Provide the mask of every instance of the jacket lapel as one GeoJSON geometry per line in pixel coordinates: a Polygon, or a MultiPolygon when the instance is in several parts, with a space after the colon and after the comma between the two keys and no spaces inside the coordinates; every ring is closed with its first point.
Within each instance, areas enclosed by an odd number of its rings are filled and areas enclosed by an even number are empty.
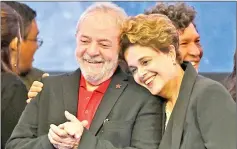
{"type": "Polygon", "coordinates": [[[196,71],[190,63],[186,62],[185,62],[181,65],[185,72],[180,89],[179,94],[177,101],[173,110],[169,121],[163,137],[159,147],[159,149],[179,149],[181,144],[182,134],[183,136],[184,123],[189,103],[190,98],[195,81],[197,76],[197,72],[196,71]]]}
{"type": "Polygon", "coordinates": [[[125,88],[126,88],[127,84],[126,79],[127,81],[127,76],[118,68],[114,75],[113,76],[109,86],[105,93],[101,102],[97,110],[91,125],[90,130],[94,135],[96,135],[104,122],[104,121],[109,114],[116,102],[119,98],[125,88]]]}
{"type": "Polygon", "coordinates": [[[77,70],[67,76],[61,79],[63,79],[63,95],[65,110],[66,110],[72,114],[76,116],[77,114],[78,97],[79,84],[80,74],[80,69],[77,70]]]}
{"type": "Polygon", "coordinates": [[[182,66],[185,71],[185,72],[180,89],[179,95],[175,106],[173,112],[172,111],[173,115],[172,136],[172,149],[179,149],[181,144],[182,134],[183,136],[184,123],[191,95],[193,87],[194,86],[197,75],[197,73],[196,71],[190,63],[186,63],[186,61],[182,66]],[[185,68],[186,66],[186,70],[185,68]]]}

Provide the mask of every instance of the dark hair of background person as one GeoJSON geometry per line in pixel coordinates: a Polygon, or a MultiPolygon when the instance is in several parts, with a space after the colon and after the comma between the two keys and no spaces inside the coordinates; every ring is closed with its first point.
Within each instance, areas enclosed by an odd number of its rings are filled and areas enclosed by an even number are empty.
{"type": "Polygon", "coordinates": [[[6,4],[2,2],[1,3],[1,72],[11,72],[10,55],[10,51],[9,46],[12,40],[16,37],[18,38],[18,44],[19,44],[22,32],[23,32],[22,21],[20,15],[9,6],[6,4]]]}
{"type": "Polygon", "coordinates": [[[144,14],[162,14],[168,16],[168,17],[173,23],[176,28],[177,29],[181,31],[182,31],[189,26],[190,23],[193,23],[196,28],[196,26],[194,20],[195,20],[196,14],[194,7],[188,6],[186,3],[182,2],[178,2],[174,4],[170,4],[161,2],[159,2],[154,6],[146,10],[145,10],[144,14]]]}
{"type": "Polygon", "coordinates": [[[237,57],[237,50],[236,48],[235,53],[233,59],[234,64],[233,69],[231,73],[224,81],[224,83],[227,89],[230,93],[232,97],[234,100],[235,102],[236,100],[236,65],[237,59],[236,61],[237,57]]]}
{"type": "Polygon", "coordinates": [[[22,19],[24,24],[24,27],[25,31],[23,35],[23,39],[26,39],[30,29],[32,21],[36,18],[36,11],[35,11],[28,6],[26,4],[14,1],[5,1],[7,2],[3,2],[10,6],[16,11],[18,12],[22,19]]]}

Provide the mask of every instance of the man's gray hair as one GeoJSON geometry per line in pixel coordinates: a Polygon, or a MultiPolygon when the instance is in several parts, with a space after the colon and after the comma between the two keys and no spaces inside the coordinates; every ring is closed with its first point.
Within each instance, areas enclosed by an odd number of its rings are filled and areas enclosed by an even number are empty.
{"type": "Polygon", "coordinates": [[[117,15],[115,15],[118,25],[121,25],[122,23],[128,16],[124,10],[124,9],[115,4],[111,2],[97,2],[93,4],[86,9],[82,14],[77,24],[76,29],[76,33],[78,32],[79,28],[79,26],[81,22],[89,13],[93,12],[98,11],[106,13],[114,12],[117,15]]]}

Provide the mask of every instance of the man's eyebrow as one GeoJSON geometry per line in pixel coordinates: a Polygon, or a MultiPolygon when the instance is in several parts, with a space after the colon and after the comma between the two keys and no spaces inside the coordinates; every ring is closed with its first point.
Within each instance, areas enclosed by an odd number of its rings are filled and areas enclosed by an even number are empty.
{"type": "Polygon", "coordinates": [[[99,42],[108,42],[109,44],[113,43],[108,39],[103,38],[101,39],[96,40],[99,42]]]}
{"type": "Polygon", "coordinates": [[[81,37],[85,38],[89,38],[89,37],[85,35],[81,35],[81,37]]]}
{"type": "Polygon", "coordinates": [[[186,37],[182,38],[180,38],[180,42],[189,41],[190,41],[190,38],[186,37]]]}

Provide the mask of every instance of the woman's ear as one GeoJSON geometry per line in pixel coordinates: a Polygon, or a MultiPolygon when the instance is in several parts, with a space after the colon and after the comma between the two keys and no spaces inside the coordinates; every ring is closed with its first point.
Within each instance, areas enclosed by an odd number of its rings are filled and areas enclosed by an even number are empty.
{"type": "Polygon", "coordinates": [[[18,47],[18,38],[16,36],[11,42],[9,46],[12,51],[17,51],[18,50],[17,45],[18,47]]]}
{"type": "Polygon", "coordinates": [[[169,55],[173,62],[176,62],[176,54],[175,47],[172,45],[170,45],[169,48],[169,55]]]}

